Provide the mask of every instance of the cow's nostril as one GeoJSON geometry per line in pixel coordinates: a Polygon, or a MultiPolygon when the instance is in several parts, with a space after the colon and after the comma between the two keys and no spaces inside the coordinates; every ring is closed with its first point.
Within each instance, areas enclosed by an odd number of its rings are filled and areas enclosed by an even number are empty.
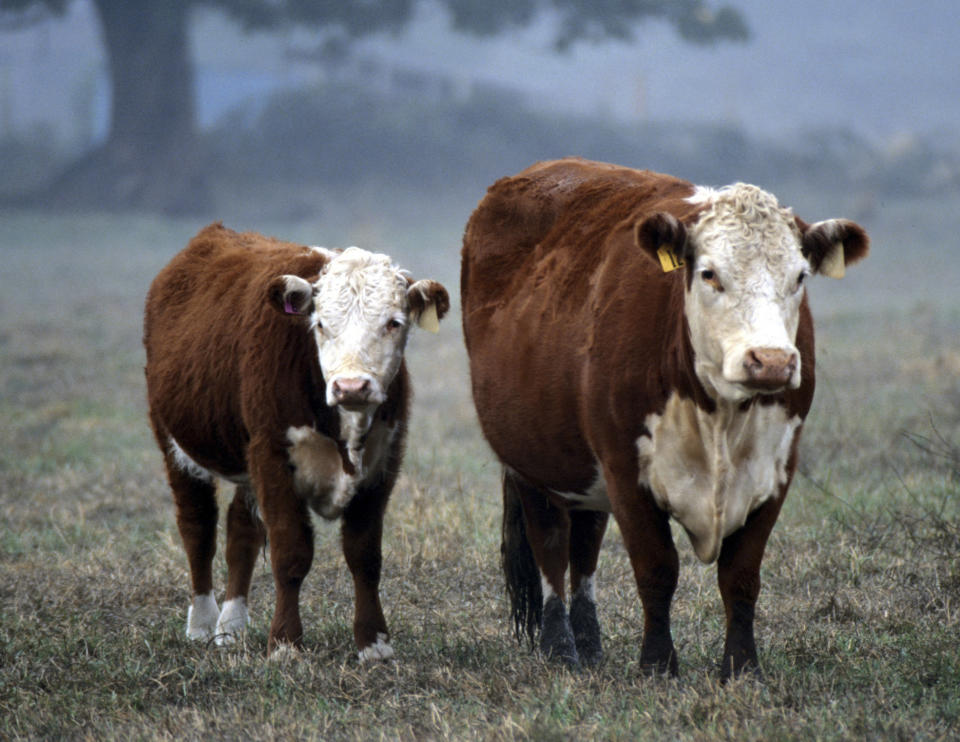
{"type": "Polygon", "coordinates": [[[335,398],[339,401],[363,401],[369,396],[370,390],[370,383],[369,379],[361,377],[355,378],[343,378],[334,380],[333,385],[333,393],[335,398]]]}
{"type": "Polygon", "coordinates": [[[744,356],[743,366],[746,372],[748,382],[754,386],[771,389],[784,386],[789,383],[795,372],[798,364],[798,357],[796,353],[780,349],[756,348],[748,351],[744,356]]]}
{"type": "Polygon", "coordinates": [[[762,360],[757,354],[755,350],[749,350],[744,361],[744,366],[750,375],[754,375],[762,370],[764,365],[762,360]]]}

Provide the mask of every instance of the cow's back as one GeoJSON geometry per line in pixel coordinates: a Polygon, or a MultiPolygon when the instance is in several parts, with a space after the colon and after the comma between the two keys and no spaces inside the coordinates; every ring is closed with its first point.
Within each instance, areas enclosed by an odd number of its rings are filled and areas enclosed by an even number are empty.
{"type": "Polygon", "coordinates": [[[648,204],[667,204],[674,211],[693,190],[690,183],[670,176],[575,158],[537,163],[514,176],[502,178],[490,187],[467,224],[462,255],[461,291],[464,305],[474,311],[487,304],[500,302],[517,291],[516,282],[525,280],[535,269],[533,263],[554,250],[566,251],[565,263],[573,273],[595,264],[596,250],[606,239],[614,226],[648,204]]]}
{"type": "Polygon", "coordinates": [[[278,374],[309,363],[301,331],[268,307],[266,290],[271,280],[284,273],[315,279],[325,258],[305,247],[252,234],[240,234],[214,223],[200,232],[155,278],[148,293],[145,310],[144,333],[148,401],[155,432],[163,446],[170,435],[200,463],[229,476],[244,471],[244,447],[249,437],[244,422],[244,376],[256,375],[261,387],[279,384],[278,374]]]}
{"type": "MultiPolygon", "coordinates": [[[[635,248],[631,227],[640,215],[663,209],[682,214],[695,208],[683,200],[693,192],[690,183],[668,176],[573,159],[537,164],[516,176],[496,182],[469,220],[464,239],[461,282],[464,334],[470,358],[473,393],[484,433],[499,458],[532,481],[551,488],[587,488],[596,475],[596,462],[588,437],[588,408],[594,401],[589,389],[596,381],[593,353],[658,347],[670,323],[657,315],[679,289],[680,272],[668,276],[635,248]],[[617,314],[648,311],[649,317],[635,316],[633,334],[647,333],[633,344],[601,343],[599,336],[622,324],[617,314]]],[[[628,367],[632,361],[624,357],[600,360],[628,367]]]]}

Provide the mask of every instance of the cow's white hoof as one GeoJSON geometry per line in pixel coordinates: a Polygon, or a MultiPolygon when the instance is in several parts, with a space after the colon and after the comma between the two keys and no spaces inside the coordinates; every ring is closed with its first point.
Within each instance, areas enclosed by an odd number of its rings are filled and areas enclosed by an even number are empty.
{"type": "Polygon", "coordinates": [[[216,628],[219,612],[213,592],[207,594],[195,595],[188,611],[186,630],[186,636],[192,640],[207,640],[213,635],[216,628]]]}
{"type": "Polygon", "coordinates": [[[216,624],[215,643],[219,646],[232,645],[243,634],[249,622],[249,615],[245,598],[237,597],[225,602],[216,624]]]}
{"type": "Polygon", "coordinates": [[[376,642],[367,646],[360,650],[358,654],[360,663],[365,664],[371,662],[382,661],[387,660],[393,657],[394,652],[387,640],[387,635],[383,633],[378,633],[376,642]]]}

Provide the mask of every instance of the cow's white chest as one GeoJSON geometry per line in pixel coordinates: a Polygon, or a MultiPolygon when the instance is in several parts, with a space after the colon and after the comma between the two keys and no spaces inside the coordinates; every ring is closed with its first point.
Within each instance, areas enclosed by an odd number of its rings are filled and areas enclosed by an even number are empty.
{"type": "Polygon", "coordinates": [[[361,419],[341,414],[341,434],[345,439],[347,452],[356,472],[352,475],[345,473],[337,442],[307,426],[289,428],[287,432],[289,460],[294,469],[293,482],[295,491],[306,499],[311,508],[324,518],[331,520],[339,517],[361,485],[382,473],[398,429],[397,425],[365,418],[368,428],[364,430],[361,419]]]}
{"type": "Polygon", "coordinates": [[[751,512],[775,495],[788,478],[787,465],[794,436],[802,420],[796,416],[789,418],[783,405],[753,405],[743,412],[737,405],[721,406],[713,413],[707,413],[692,402],[673,394],[661,415],[650,414],[645,421],[650,434],[637,439],[640,481],[651,488],[658,506],[669,512],[688,532],[697,557],[707,564],[717,559],[724,538],[742,526],[751,512]]]}

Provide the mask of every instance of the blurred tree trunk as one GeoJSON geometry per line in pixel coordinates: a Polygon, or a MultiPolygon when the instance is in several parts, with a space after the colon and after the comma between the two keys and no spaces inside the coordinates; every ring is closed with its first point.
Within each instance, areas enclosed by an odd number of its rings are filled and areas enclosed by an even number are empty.
{"type": "Polygon", "coordinates": [[[210,208],[210,188],[198,146],[195,123],[194,70],[190,56],[188,28],[190,1],[138,2],[131,0],[93,0],[100,19],[111,79],[111,114],[109,135],[105,143],[76,162],[51,186],[48,196],[52,202],[67,206],[158,210],[170,213],[194,213],[210,208]]]}
{"type": "Polygon", "coordinates": [[[193,73],[188,46],[188,4],[179,0],[146,3],[127,0],[94,0],[101,22],[112,82],[112,101],[110,145],[126,147],[139,154],[169,147],[194,136],[194,107],[193,73]]]}

